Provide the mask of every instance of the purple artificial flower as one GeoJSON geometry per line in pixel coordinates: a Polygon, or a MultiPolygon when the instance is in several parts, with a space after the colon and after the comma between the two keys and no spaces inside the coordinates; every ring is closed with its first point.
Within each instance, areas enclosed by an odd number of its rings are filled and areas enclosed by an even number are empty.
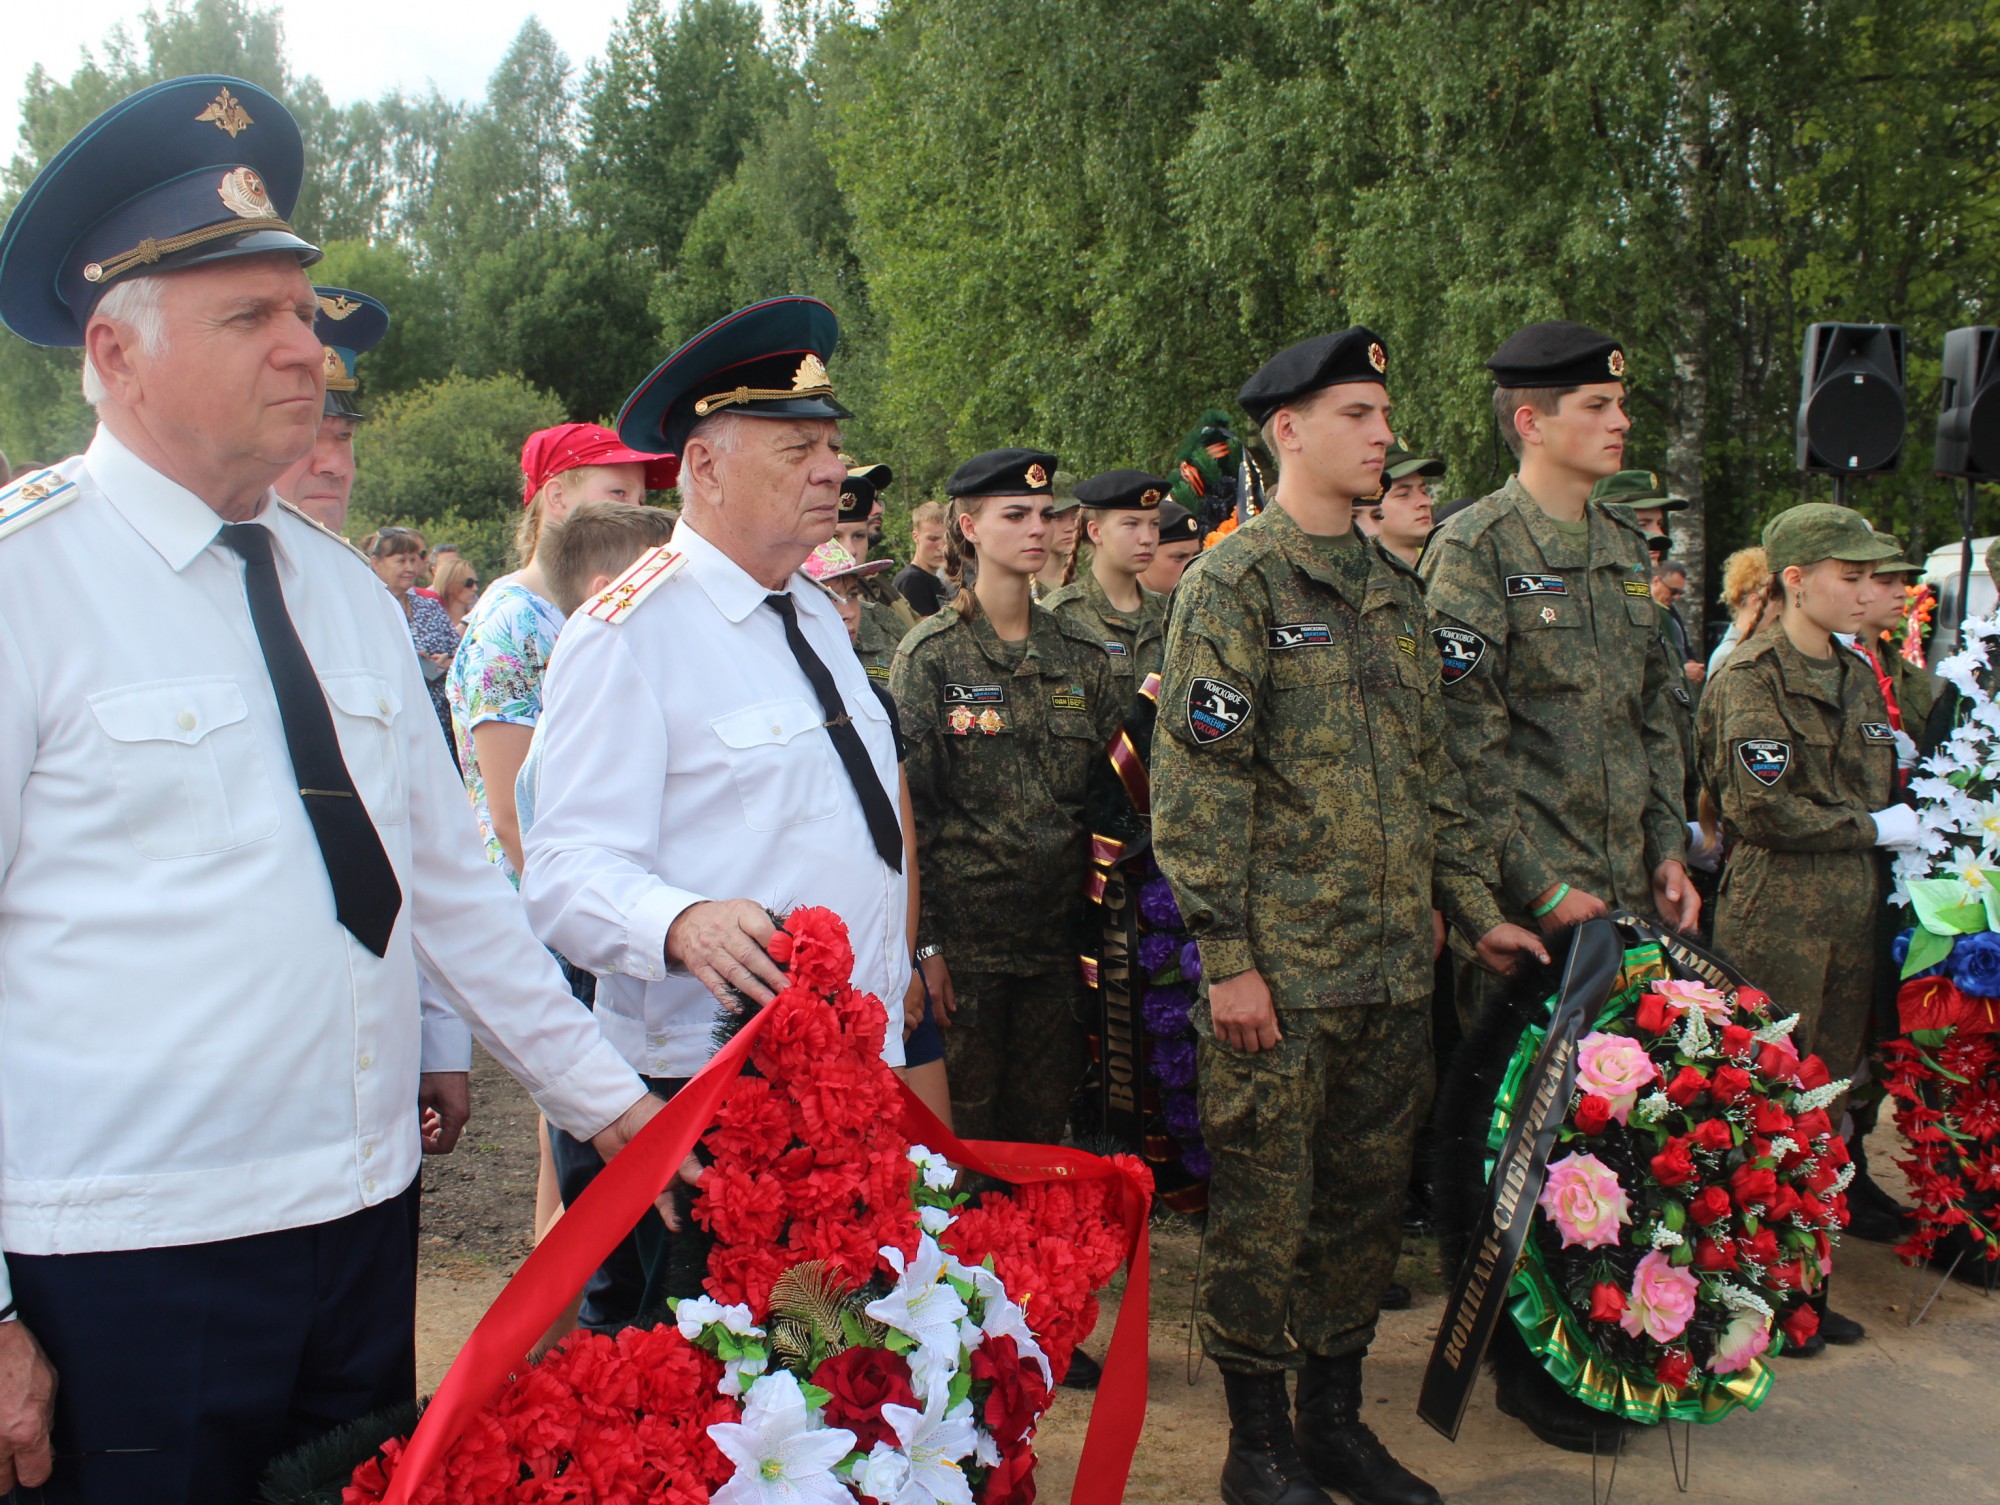
{"type": "Polygon", "coordinates": [[[1142,999],[1142,1015],[1144,1024],[1149,1033],[1164,1039],[1174,1039],[1189,1033],[1189,1014],[1192,1002],[1188,994],[1179,988],[1147,988],[1142,999]]]}
{"type": "Polygon", "coordinates": [[[1155,1042],[1150,1053],[1150,1065],[1153,1074],[1162,1085],[1170,1089],[1186,1088],[1195,1080],[1195,1044],[1187,1038],[1155,1042]]]}
{"type": "Polygon", "coordinates": [[[1149,980],[1170,963],[1174,954],[1174,942],[1171,936],[1160,933],[1149,933],[1140,939],[1137,949],[1137,956],[1142,971],[1149,980]]]}
{"type": "Polygon", "coordinates": [[[1164,1108],[1165,1121],[1169,1131],[1176,1138],[1184,1142],[1198,1135],[1200,1127],[1199,1111],[1194,1094],[1185,1092],[1173,1092],[1168,1095],[1164,1108]]]}
{"type": "Polygon", "coordinates": [[[1151,929],[1159,931],[1180,929],[1184,922],[1170,886],[1164,878],[1156,878],[1142,885],[1137,902],[1141,918],[1151,929]]]}
{"type": "Polygon", "coordinates": [[[1179,966],[1183,979],[1191,984],[1199,981],[1202,976],[1202,965],[1198,942],[1189,939],[1179,950],[1179,966]]]}
{"type": "Polygon", "coordinates": [[[1181,1164],[1189,1175],[1199,1179],[1206,1179],[1212,1174],[1212,1159],[1205,1145],[1197,1139],[1181,1143],[1181,1164]]]}

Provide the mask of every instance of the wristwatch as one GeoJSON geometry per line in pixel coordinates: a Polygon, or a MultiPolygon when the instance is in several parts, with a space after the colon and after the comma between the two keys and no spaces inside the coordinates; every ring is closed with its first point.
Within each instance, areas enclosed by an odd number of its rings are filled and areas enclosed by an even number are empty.
{"type": "Polygon", "coordinates": [[[934,944],[918,947],[914,955],[914,962],[919,965],[928,960],[941,955],[941,947],[934,944]]]}

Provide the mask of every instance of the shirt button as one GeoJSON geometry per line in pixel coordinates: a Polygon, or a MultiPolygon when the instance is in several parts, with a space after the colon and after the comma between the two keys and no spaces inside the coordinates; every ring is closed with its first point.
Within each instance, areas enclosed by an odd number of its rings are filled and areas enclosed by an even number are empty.
{"type": "Polygon", "coordinates": [[[375,1148],[372,1144],[363,1145],[362,1158],[365,1160],[371,1159],[375,1148]]]}
{"type": "Polygon", "coordinates": [[[376,1190],[377,1184],[375,1180],[371,1178],[364,1182],[364,1191],[372,1195],[376,1190]]]}
{"type": "Polygon", "coordinates": [[[378,710],[382,715],[387,716],[391,714],[391,704],[384,698],[378,700],[378,710]]]}
{"type": "Polygon", "coordinates": [[[372,1066],[372,1056],[364,1053],[359,1059],[358,1064],[359,1068],[364,1071],[368,1069],[372,1066]]]}
{"type": "MultiPolygon", "coordinates": [[[[770,732],[774,735],[782,735],[782,730],[781,725],[777,723],[773,723],[770,727],[770,732]]],[[[191,725],[191,721],[187,724],[191,725]]]]}
{"type": "Polygon", "coordinates": [[[193,712],[183,710],[176,718],[178,726],[183,730],[193,730],[196,725],[196,717],[193,712]]]}

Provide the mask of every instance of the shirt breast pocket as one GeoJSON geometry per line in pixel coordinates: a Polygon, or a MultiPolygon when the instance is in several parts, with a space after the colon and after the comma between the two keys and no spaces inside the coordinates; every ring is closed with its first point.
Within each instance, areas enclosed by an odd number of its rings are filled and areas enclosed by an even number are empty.
{"type": "Polygon", "coordinates": [[[1508,685],[1509,693],[1526,695],[1573,694],[1583,691],[1597,671],[1588,635],[1581,632],[1584,608],[1568,596],[1536,595],[1509,600],[1508,685]]]}
{"type": "Polygon", "coordinates": [[[89,698],[90,708],[104,741],[125,822],[136,849],[149,859],[166,860],[220,852],[274,835],[279,821],[272,775],[249,717],[242,688],[231,678],[206,678],[154,683],[103,691],[89,698]]]}
{"type": "Polygon", "coordinates": [[[1273,761],[1284,761],[1353,756],[1354,711],[1357,703],[1353,661],[1347,643],[1338,639],[1332,642],[1271,652],[1268,661],[1268,695],[1263,714],[1262,747],[1273,761]]]}
{"type": "Polygon", "coordinates": [[[841,792],[851,786],[830,757],[819,710],[801,699],[787,699],[757,704],[710,721],[722,745],[743,806],[745,822],[752,830],[771,831],[835,815],[841,792]]]}
{"type": "Polygon", "coordinates": [[[343,758],[356,789],[376,826],[404,824],[409,818],[408,790],[395,719],[402,708],[399,696],[387,681],[371,673],[330,674],[321,681],[332,711],[343,758]]]}

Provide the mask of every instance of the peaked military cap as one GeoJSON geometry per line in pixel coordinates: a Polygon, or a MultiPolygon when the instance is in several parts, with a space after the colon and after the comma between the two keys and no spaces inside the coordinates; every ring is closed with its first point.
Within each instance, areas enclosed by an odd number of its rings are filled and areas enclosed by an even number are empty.
{"type": "Polygon", "coordinates": [[[1627,364],[1624,352],[1617,340],[1579,323],[1558,320],[1535,323],[1508,337],[1485,363],[1498,385],[1505,388],[1571,387],[1626,379],[1627,364]]]}
{"type": "Polygon", "coordinates": [[[1655,472],[1640,470],[1624,470],[1598,480],[1593,487],[1589,500],[1594,502],[1613,503],[1640,508],[1657,508],[1668,512],[1688,510],[1687,499],[1670,494],[1655,472]]]}
{"type": "Polygon", "coordinates": [[[1024,448],[1006,448],[984,452],[967,460],[955,471],[946,484],[946,495],[957,498],[1001,496],[1051,495],[1052,480],[1058,463],[1056,456],[1048,452],[1024,448]]]}
{"type": "Polygon", "coordinates": [[[1385,453],[1382,474],[1384,485],[1414,475],[1430,478],[1440,477],[1446,473],[1447,465],[1441,458],[1416,456],[1398,441],[1392,441],[1385,453]]]}
{"type": "Polygon", "coordinates": [[[318,307],[315,317],[315,333],[324,347],[325,416],[360,420],[365,416],[356,405],[357,380],[356,369],[359,356],[374,348],[386,334],[391,321],[385,306],[370,296],[339,287],[314,286],[318,307]]]}
{"type": "Polygon", "coordinates": [[[850,418],[851,413],[837,401],[825,363],[838,341],[838,322],[831,308],[813,297],[779,297],[751,305],[711,324],[678,347],[627,399],[615,424],[621,441],[636,451],[679,455],[689,433],[701,419],[723,411],[761,418],[850,418]]]}
{"type": "Polygon", "coordinates": [[[1164,478],[1133,469],[1116,469],[1094,475],[1075,486],[1075,495],[1079,505],[1099,510],[1147,510],[1159,507],[1166,498],[1171,483],[1164,478]]]}
{"type": "Polygon", "coordinates": [[[838,519],[840,523],[866,522],[871,514],[877,493],[877,486],[860,474],[851,471],[841,483],[838,519]]]}
{"type": "Polygon", "coordinates": [[[850,457],[842,458],[848,461],[847,475],[852,478],[865,480],[878,492],[885,489],[893,482],[894,473],[888,465],[879,463],[867,466],[852,465],[850,457]]]}
{"type": "Polygon", "coordinates": [[[1159,543],[1200,542],[1202,536],[1199,521],[1193,513],[1179,503],[1169,499],[1160,505],[1159,543]]]}
{"type": "Polygon", "coordinates": [[[1271,358],[1239,389],[1239,403],[1259,425],[1287,403],[1329,386],[1363,382],[1384,383],[1388,361],[1386,349],[1379,337],[1365,327],[1355,326],[1343,331],[1314,337],[1292,345],[1271,358]]]}
{"type": "Polygon", "coordinates": [[[1901,552],[1900,545],[1873,532],[1864,518],[1849,508],[1829,503],[1804,503],[1785,510],[1764,527],[1762,538],[1769,568],[1775,573],[1793,565],[1808,566],[1829,559],[1851,562],[1873,562],[1896,558],[1901,552]]]}
{"type": "Polygon", "coordinates": [[[102,113],[69,142],[34,179],[0,234],[0,320],[22,338],[42,346],[81,346],[89,317],[107,292],[124,279],[242,255],[289,251],[305,266],[319,260],[319,250],[288,224],[303,179],[304,153],[298,125],[275,97],[245,81],[218,74],[173,79],[137,92],[102,113]]]}

